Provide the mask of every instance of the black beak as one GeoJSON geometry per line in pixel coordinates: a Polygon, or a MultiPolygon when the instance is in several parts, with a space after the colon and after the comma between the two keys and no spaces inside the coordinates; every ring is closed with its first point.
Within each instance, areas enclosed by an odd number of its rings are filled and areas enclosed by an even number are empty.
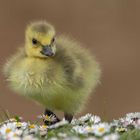
{"type": "Polygon", "coordinates": [[[47,46],[43,46],[42,49],[41,54],[45,55],[46,56],[53,56],[54,54],[51,47],[48,45],[47,46]]]}

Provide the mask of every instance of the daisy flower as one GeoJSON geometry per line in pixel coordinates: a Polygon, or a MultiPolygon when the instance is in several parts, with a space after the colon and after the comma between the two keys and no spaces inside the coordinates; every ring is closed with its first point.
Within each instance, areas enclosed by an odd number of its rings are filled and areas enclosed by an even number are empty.
{"type": "Polygon", "coordinates": [[[134,113],[130,113],[126,114],[126,118],[135,119],[140,119],[140,112],[136,112],[134,113]]]}
{"type": "Polygon", "coordinates": [[[28,136],[25,136],[21,139],[24,140],[40,140],[36,138],[31,135],[26,135],[28,136]]]}
{"type": "Polygon", "coordinates": [[[85,131],[88,133],[94,133],[94,129],[93,125],[91,126],[87,126],[85,127],[85,131]]]}
{"type": "Polygon", "coordinates": [[[52,122],[56,121],[56,117],[53,115],[49,115],[51,116],[45,115],[44,114],[38,117],[41,118],[45,121],[52,122]]]}
{"type": "Polygon", "coordinates": [[[15,122],[16,127],[19,129],[19,128],[24,129],[26,129],[28,125],[28,123],[24,122],[15,122]]]}
{"type": "Polygon", "coordinates": [[[79,118],[79,121],[83,122],[87,122],[87,121],[95,123],[99,123],[101,120],[99,116],[93,115],[88,113],[87,115],[86,113],[86,115],[79,118]]]}
{"type": "Polygon", "coordinates": [[[8,139],[15,138],[16,136],[16,138],[21,136],[23,133],[23,131],[16,128],[16,127],[15,123],[6,123],[8,124],[4,124],[0,129],[0,134],[4,139],[8,139]]]}
{"type": "Polygon", "coordinates": [[[43,131],[48,129],[48,126],[46,125],[41,125],[39,128],[39,130],[43,131]]]}
{"type": "Polygon", "coordinates": [[[110,134],[103,137],[103,140],[119,140],[120,136],[116,133],[112,133],[114,134],[110,134]]]}
{"type": "Polygon", "coordinates": [[[106,132],[107,134],[110,130],[110,125],[107,123],[101,123],[93,125],[94,133],[96,136],[103,136],[106,132]]]}
{"type": "Polygon", "coordinates": [[[95,124],[101,122],[101,118],[98,116],[94,115],[90,118],[90,122],[95,124]]]}
{"type": "Polygon", "coordinates": [[[28,125],[29,133],[36,133],[38,130],[38,126],[34,124],[30,124],[28,125]]]}
{"type": "Polygon", "coordinates": [[[84,128],[86,127],[84,126],[77,126],[79,125],[75,126],[72,128],[76,133],[81,134],[88,134],[88,130],[84,128]]]}
{"type": "Polygon", "coordinates": [[[99,117],[95,115],[89,114],[90,113],[86,114],[86,115],[81,117],[78,119],[73,119],[71,123],[73,125],[85,124],[86,122],[89,123],[94,123],[95,124],[100,122],[101,121],[100,117],[99,117]]]}
{"type": "Polygon", "coordinates": [[[15,124],[13,123],[6,123],[8,124],[4,124],[0,129],[0,134],[2,135],[6,135],[11,132],[15,130],[16,128],[15,124]]]}
{"type": "Polygon", "coordinates": [[[116,130],[118,132],[126,132],[127,130],[127,128],[123,127],[117,127],[116,130]]]}
{"type": "Polygon", "coordinates": [[[44,125],[40,126],[39,127],[39,133],[41,136],[45,136],[47,133],[48,126],[44,125]]]}
{"type": "Polygon", "coordinates": [[[68,120],[67,122],[64,118],[63,120],[54,124],[49,126],[49,127],[47,128],[52,129],[56,128],[61,127],[68,124],[68,120]]]}

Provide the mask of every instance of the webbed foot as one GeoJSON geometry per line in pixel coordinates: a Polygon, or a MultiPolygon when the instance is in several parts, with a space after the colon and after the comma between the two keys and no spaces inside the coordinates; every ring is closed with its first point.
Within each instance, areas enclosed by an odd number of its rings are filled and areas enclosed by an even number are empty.
{"type": "Polygon", "coordinates": [[[64,113],[65,120],[67,120],[70,124],[73,118],[73,115],[72,114],[64,113]]]}

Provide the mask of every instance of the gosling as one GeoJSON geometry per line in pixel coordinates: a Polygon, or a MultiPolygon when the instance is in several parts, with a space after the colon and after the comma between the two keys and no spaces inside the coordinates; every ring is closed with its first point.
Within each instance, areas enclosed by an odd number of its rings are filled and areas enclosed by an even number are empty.
{"type": "MultiPolygon", "coordinates": [[[[101,71],[98,63],[88,50],[79,43],[63,35],[56,36],[54,27],[50,24],[46,22],[35,22],[28,25],[25,32],[25,41],[24,46],[19,49],[14,55],[10,57],[4,67],[4,72],[11,88],[18,93],[23,95],[29,98],[42,105],[46,108],[45,115],[56,115],[52,112],[56,110],[63,111],[65,119],[71,122],[74,115],[82,110],[91,92],[95,90],[95,88],[100,81],[100,77],[101,71]]],[[[56,121],[59,121],[58,117],[56,121]]]]}

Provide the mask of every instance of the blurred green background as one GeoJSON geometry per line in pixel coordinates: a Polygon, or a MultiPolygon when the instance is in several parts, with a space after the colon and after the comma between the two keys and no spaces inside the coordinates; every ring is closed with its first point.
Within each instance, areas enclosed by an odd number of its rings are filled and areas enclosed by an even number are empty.
{"type": "MultiPolygon", "coordinates": [[[[140,111],[140,45],[139,47],[140,20],[139,16],[140,12],[139,8],[140,4],[140,0],[28,0],[21,1],[17,0],[0,0],[0,55],[1,71],[6,60],[16,49],[20,44],[24,43],[24,33],[26,25],[32,21],[41,20],[47,20],[55,26],[58,34],[61,33],[65,33],[80,41],[94,53],[100,63],[102,68],[102,76],[101,83],[96,90],[96,93],[91,95],[91,96],[84,111],[80,115],[89,112],[99,115],[104,118],[110,119],[119,117],[128,112],[136,111],[140,111]]],[[[44,108],[25,98],[16,94],[10,89],[8,87],[2,72],[0,73],[0,107],[8,110],[13,114],[17,114],[24,117],[26,119],[35,119],[37,115],[43,112],[44,108]]]]}

